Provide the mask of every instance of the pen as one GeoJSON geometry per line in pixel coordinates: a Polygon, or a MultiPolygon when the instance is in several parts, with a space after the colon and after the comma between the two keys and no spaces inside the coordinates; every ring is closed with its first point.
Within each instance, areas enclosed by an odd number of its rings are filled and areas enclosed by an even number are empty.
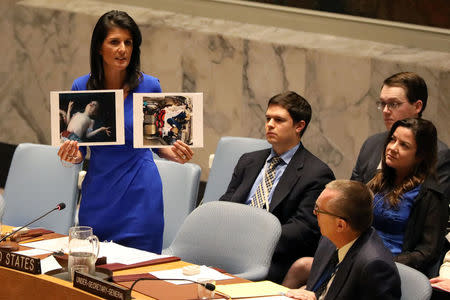
{"type": "Polygon", "coordinates": [[[37,238],[35,238],[27,240],[20,242],[18,243],[21,244],[32,242],[43,240],[45,239],[41,237],[37,238]]]}

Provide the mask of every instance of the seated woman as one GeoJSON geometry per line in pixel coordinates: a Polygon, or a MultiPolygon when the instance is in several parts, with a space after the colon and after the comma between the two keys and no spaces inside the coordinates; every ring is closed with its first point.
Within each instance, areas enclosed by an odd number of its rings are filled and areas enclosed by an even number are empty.
{"type": "Polygon", "coordinates": [[[448,205],[438,185],[435,174],[437,158],[437,130],[431,122],[423,119],[410,118],[398,121],[393,125],[385,144],[385,149],[382,159],[382,169],[368,184],[374,193],[374,218],[373,225],[386,245],[395,257],[395,261],[402,263],[418,270],[428,275],[430,267],[437,262],[444,243],[444,238],[448,215],[448,205]]]}
{"type": "MultiPolygon", "coordinates": [[[[437,130],[431,122],[423,119],[410,118],[398,121],[391,127],[385,146],[381,164],[381,169],[368,184],[374,194],[374,217],[373,226],[383,240],[386,246],[392,253],[396,262],[400,262],[416,269],[429,276],[429,270],[437,261],[443,246],[446,225],[448,218],[448,205],[436,180],[435,169],[437,158],[437,130]]],[[[312,262],[312,257],[304,257],[293,263],[282,284],[290,288],[297,288],[305,284],[308,277],[312,262]]]]}

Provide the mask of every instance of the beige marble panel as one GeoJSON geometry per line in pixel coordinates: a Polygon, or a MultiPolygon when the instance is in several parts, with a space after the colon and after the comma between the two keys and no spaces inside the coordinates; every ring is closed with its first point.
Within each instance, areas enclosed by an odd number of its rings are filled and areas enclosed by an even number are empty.
{"type": "Polygon", "coordinates": [[[341,178],[348,177],[354,164],[354,153],[358,151],[362,142],[357,137],[365,136],[368,128],[368,120],[366,116],[369,101],[367,96],[370,85],[370,59],[363,57],[345,56],[333,53],[325,53],[321,51],[307,51],[306,96],[313,109],[313,116],[310,130],[304,137],[304,141],[310,150],[326,161],[335,171],[336,177],[341,178]]]}

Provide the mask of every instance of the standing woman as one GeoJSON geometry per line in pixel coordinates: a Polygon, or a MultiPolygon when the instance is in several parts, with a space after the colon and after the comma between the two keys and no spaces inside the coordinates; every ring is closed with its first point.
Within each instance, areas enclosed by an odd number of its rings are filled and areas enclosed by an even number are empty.
{"type": "Polygon", "coordinates": [[[397,121],[392,127],[387,138],[382,159],[382,169],[368,184],[374,193],[374,218],[373,225],[389,249],[395,257],[395,261],[405,264],[427,274],[430,268],[438,259],[443,246],[446,226],[448,218],[448,205],[438,185],[435,174],[437,157],[437,130],[429,120],[410,118],[403,120],[397,121]]]}
{"type": "MultiPolygon", "coordinates": [[[[120,244],[157,253],[161,253],[164,223],[161,179],[150,150],[133,148],[133,93],[150,93],[161,92],[159,80],[140,71],[140,47],[142,39],[138,26],[126,12],[113,10],[101,16],[94,29],[91,40],[90,57],[91,73],[74,80],[72,90],[124,89],[125,145],[103,146],[90,147],[91,152],[89,169],[83,183],[81,204],[79,214],[79,224],[93,227],[95,234],[102,240],[111,240],[120,244]]],[[[179,140],[172,147],[158,150],[159,155],[170,160],[184,163],[191,159],[193,154],[192,150],[179,140]]],[[[86,147],[78,147],[77,141],[66,141],[61,147],[58,153],[61,159],[73,163],[81,163],[86,155],[86,147]]]]}

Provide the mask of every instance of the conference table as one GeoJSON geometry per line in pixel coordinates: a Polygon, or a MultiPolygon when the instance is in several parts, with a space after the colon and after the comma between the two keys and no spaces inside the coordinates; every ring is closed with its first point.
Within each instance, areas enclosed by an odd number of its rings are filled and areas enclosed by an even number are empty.
{"type": "MultiPolygon", "coordinates": [[[[52,276],[43,274],[39,275],[35,275],[0,266],[0,300],[7,299],[59,299],[84,299],[88,300],[101,298],[74,287],[71,282],[52,276]]],[[[160,280],[140,281],[132,291],[132,297],[136,299],[150,299],[169,300],[197,299],[197,285],[193,283],[191,284],[176,285],[160,280]]],[[[140,274],[157,271],[181,268],[191,264],[180,260],[118,271],[113,272],[113,277],[124,275],[140,274]]],[[[217,283],[223,284],[248,282],[248,280],[235,277],[232,279],[223,280],[217,283]]],[[[63,235],[53,233],[44,236],[47,238],[59,237],[63,235]]],[[[132,280],[128,282],[120,282],[120,285],[128,287],[132,284],[132,280]]],[[[19,250],[27,250],[26,244],[21,244],[19,250]]],[[[3,225],[3,231],[11,230],[11,227],[3,225]]],[[[37,256],[43,258],[46,256],[37,256]]]]}

